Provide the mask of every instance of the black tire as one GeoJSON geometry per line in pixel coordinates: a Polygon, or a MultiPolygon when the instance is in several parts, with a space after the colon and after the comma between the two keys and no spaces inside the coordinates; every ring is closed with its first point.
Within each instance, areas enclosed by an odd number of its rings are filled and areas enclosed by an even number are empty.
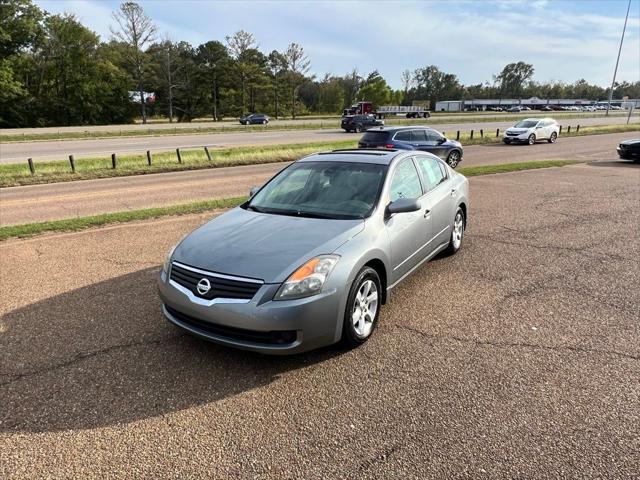
{"type": "Polygon", "coordinates": [[[359,346],[366,342],[374,333],[379,318],[382,301],[382,295],[381,282],[378,273],[372,268],[365,266],[359,272],[351,286],[344,314],[342,335],[341,342],[346,348],[354,348],[359,346]],[[370,332],[364,337],[357,335],[352,319],[355,310],[354,305],[358,292],[364,283],[369,280],[373,281],[377,289],[378,295],[378,302],[375,315],[370,332]]]}
{"type": "Polygon", "coordinates": [[[267,121],[266,119],[262,121],[262,124],[265,125],[268,123],[268,119],[267,121]]]}
{"type": "Polygon", "coordinates": [[[549,143],[555,143],[557,139],[557,133],[553,131],[549,139],[548,140],[549,143]]]}
{"type": "Polygon", "coordinates": [[[511,140],[507,139],[502,140],[504,141],[504,143],[508,145],[511,144],[511,140]]]}
{"type": "Polygon", "coordinates": [[[446,161],[446,162],[450,167],[455,169],[459,164],[461,161],[461,153],[457,150],[452,150],[448,155],[446,161]]]}
{"type": "Polygon", "coordinates": [[[528,138],[527,143],[528,141],[528,145],[534,145],[536,141],[536,137],[535,134],[531,134],[528,138]]]}
{"type": "Polygon", "coordinates": [[[462,245],[464,237],[464,232],[466,228],[466,221],[464,212],[461,207],[458,207],[455,214],[454,219],[454,228],[452,228],[449,244],[445,252],[446,255],[453,255],[459,251],[462,245]],[[457,232],[456,233],[455,225],[458,221],[459,218],[462,223],[459,242],[454,241],[454,236],[457,232]]]}
{"type": "Polygon", "coordinates": [[[362,133],[363,131],[363,126],[361,125],[357,125],[355,128],[355,132],[358,133],[362,133]]]}

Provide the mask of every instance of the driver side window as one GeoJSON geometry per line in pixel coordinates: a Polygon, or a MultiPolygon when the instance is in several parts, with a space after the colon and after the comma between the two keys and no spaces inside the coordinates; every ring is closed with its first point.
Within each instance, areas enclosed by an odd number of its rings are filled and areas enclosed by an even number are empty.
{"type": "Polygon", "coordinates": [[[393,202],[401,198],[418,198],[422,196],[422,188],[418,174],[412,160],[410,159],[403,159],[394,172],[390,190],[390,201],[393,202]]]}

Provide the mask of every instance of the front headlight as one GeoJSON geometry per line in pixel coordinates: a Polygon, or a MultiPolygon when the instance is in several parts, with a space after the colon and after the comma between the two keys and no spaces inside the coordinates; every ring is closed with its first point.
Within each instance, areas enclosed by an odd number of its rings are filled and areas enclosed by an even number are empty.
{"type": "Polygon", "coordinates": [[[166,257],[163,264],[163,273],[168,274],[172,256],[179,243],[177,243],[171,248],[166,257]]]}
{"type": "Polygon", "coordinates": [[[324,284],[330,273],[332,271],[339,259],[339,255],[321,255],[310,260],[294,272],[283,284],[278,291],[274,298],[276,300],[285,300],[296,299],[311,296],[320,293],[324,284]]]}

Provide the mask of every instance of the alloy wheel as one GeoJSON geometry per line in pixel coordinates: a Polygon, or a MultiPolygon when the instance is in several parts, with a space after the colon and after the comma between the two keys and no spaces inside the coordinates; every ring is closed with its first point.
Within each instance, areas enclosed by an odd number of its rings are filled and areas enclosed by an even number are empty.
{"type": "Polygon", "coordinates": [[[371,280],[367,279],[360,286],[353,302],[351,318],[356,335],[360,338],[366,338],[371,334],[376,316],[379,302],[379,296],[376,284],[371,280]]]}
{"type": "Polygon", "coordinates": [[[457,250],[461,247],[462,239],[464,232],[464,220],[462,212],[458,211],[456,214],[454,221],[453,230],[452,241],[454,249],[457,250]]]}
{"type": "Polygon", "coordinates": [[[453,168],[456,168],[460,161],[460,154],[459,152],[454,150],[448,155],[447,160],[448,165],[453,168]]]}

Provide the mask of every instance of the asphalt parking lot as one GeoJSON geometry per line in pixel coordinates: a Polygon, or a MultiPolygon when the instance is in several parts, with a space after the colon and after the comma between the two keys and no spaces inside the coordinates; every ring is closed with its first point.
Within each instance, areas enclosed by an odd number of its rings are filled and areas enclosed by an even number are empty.
{"type": "Polygon", "coordinates": [[[462,251],[454,257],[438,258],[414,274],[395,291],[373,339],[353,352],[332,348],[293,357],[273,358],[222,348],[180,333],[161,318],[155,284],[158,267],[171,244],[208,217],[199,214],[0,243],[0,477],[211,478],[638,478],[640,458],[640,167],[627,162],[611,161],[471,179],[471,222],[462,251]]]}

